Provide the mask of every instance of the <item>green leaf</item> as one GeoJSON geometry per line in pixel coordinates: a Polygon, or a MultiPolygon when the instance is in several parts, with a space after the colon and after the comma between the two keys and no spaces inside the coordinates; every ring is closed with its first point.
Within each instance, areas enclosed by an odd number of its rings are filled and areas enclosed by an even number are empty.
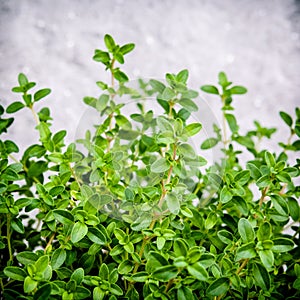
{"type": "Polygon", "coordinates": [[[198,123],[192,123],[188,125],[184,128],[184,133],[188,136],[190,137],[196,135],[202,128],[202,124],[198,123]]]}
{"type": "Polygon", "coordinates": [[[293,285],[293,289],[294,288],[298,290],[300,290],[300,278],[299,277],[294,281],[293,285]]]}
{"type": "Polygon", "coordinates": [[[56,186],[50,189],[49,194],[50,196],[55,197],[61,194],[65,189],[66,188],[62,185],[57,185],[59,186],[56,186]]]}
{"type": "Polygon", "coordinates": [[[272,251],[275,252],[287,252],[293,249],[294,249],[295,245],[293,241],[291,239],[285,238],[277,238],[273,239],[273,244],[272,251]]]}
{"type": "Polygon", "coordinates": [[[104,41],[107,48],[110,52],[113,52],[115,45],[116,45],[114,40],[111,35],[107,34],[104,37],[104,41]]]}
{"type": "Polygon", "coordinates": [[[111,195],[101,194],[103,195],[97,194],[93,194],[88,198],[88,202],[94,207],[98,210],[99,210],[105,205],[112,202],[113,201],[113,197],[111,195]]]}
{"type": "Polygon", "coordinates": [[[72,274],[70,280],[75,280],[76,284],[79,285],[80,285],[84,278],[84,270],[83,268],[79,268],[75,270],[72,274]]]}
{"type": "Polygon", "coordinates": [[[75,291],[73,295],[74,295],[74,299],[85,299],[89,297],[90,297],[91,293],[90,290],[82,286],[77,286],[75,291]]]}
{"type": "Polygon", "coordinates": [[[51,263],[53,270],[57,269],[65,262],[66,258],[66,251],[60,247],[53,252],[51,259],[51,263]]]}
{"type": "Polygon", "coordinates": [[[161,132],[162,131],[164,135],[167,132],[172,132],[173,134],[173,127],[169,120],[168,121],[165,117],[159,116],[158,116],[156,120],[157,125],[161,132]]]}
{"type": "Polygon", "coordinates": [[[43,142],[47,142],[49,139],[51,135],[51,132],[49,128],[49,125],[44,122],[40,122],[38,126],[37,124],[37,129],[39,130],[40,136],[40,140],[43,142]]]}
{"type": "Polygon", "coordinates": [[[176,79],[177,81],[185,84],[187,81],[189,75],[189,71],[187,69],[183,69],[185,70],[181,70],[176,76],[176,79]]]}
{"type": "Polygon", "coordinates": [[[280,215],[287,216],[289,213],[289,209],[287,203],[281,196],[277,195],[273,195],[270,197],[273,205],[275,209],[280,215]]]}
{"type": "Polygon", "coordinates": [[[270,176],[268,174],[266,175],[265,175],[261,177],[258,180],[257,178],[256,184],[259,188],[263,188],[266,187],[271,184],[270,176]]]}
{"type": "Polygon", "coordinates": [[[150,79],[149,83],[154,90],[155,91],[161,94],[162,94],[166,87],[163,83],[154,79],[150,79]]]}
{"type": "Polygon", "coordinates": [[[193,292],[189,288],[185,286],[181,286],[178,290],[177,288],[177,299],[184,300],[194,300],[193,292]]]}
{"type": "Polygon", "coordinates": [[[20,86],[26,86],[24,85],[28,84],[28,79],[25,74],[21,73],[18,75],[18,82],[20,86]]]}
{"type": "Polygon", "coordinates": [[[209,276],[207,272],[203,266],[198,262],[197,262],[193,264],[188,266],[187,269],[190,275],[191,275],[198,280],[203,281],[207,281],[209,276]]]}
{"type": "Polygon", "coordinates": [[[229,90],[232,95],[237,94],[243,94],[247,93],[247,89],[245,87],[241,86],[233,86],[233,87],[229,89],[229,90]]]}
{"type": "Polygon", "coordinates": [[[295,128],[295,132],[298,137],[300,137],[300,124],[296,124],[295,128]]]}
{"type": "Polygon", "coordinates": [[[286,172],[283,171],[281,172],[277,174],[276,173],[276,177],[280,182],[287,183],[291,183],[292,181],[291,176],[286,172]]]}
{"type": "Polygon", "coordinates": [[[249,149],[251,149],[255,148],[255,145],[252,139],[250,138],[252,137],[246,136],[236,136],[238,137],[233,137],[233,140],[249,149]]]}
{"type": "Polygon", "coordinates": [[[147,280],[149,276],[147,272],[138,272],[134,274],[131,277],[132,280],[136,282],[146,282],[146,280],[147,280]]]}
{"type": "Polygon", "coordinates": [[[253,266],[253,274],[255,283],[264,290],[269,290],[270,288],[270,277],[268,272],[261,264],[255,263],[253,266]]]}
{"type": "Polygon", "coordinates": [[[260,171],[255,165],[251,163],[247,163],[247,167],[250,171],[250,176],[254,179],[256,180],[262,176],[261,172],[260,171]]]}
{"type": "Polygon", "coordinates": [[[223,229],[223,230],[218,231],[217,234],[219,238],[222,242],[226,244],[230,244],[234,241],[234,237],[233,237],[232,233],[231,233],[228,231],[223,229]]]}
{"type": "Polygon", "coordinates": [[[123,295],[123,292],[121,288],[117,285],[113,283],[110,285],[109,291],[113,294],[119,296],[123,295]]]}
{"type": "Polygon", "coordinates": [[[46,150],[44,146],[38,145],[33,145],[29,147],[28,148],[25,152],[23,156],[22,161],[26,161],[27,159],[31,157],[35,157],[39,158],[43,156],[46,152],[46,150]]]}
{"type": "Polygon", "coordinates": [[[118,269],[119,274],[126,274],[130,273],[134,266],[132,262],[129,260],[124,260],[119,264],[118,269]]]}
{"type": "Polygon", "coordinates": [[[185,157],[184,160],[185,164],[192,167],[196,167],[194,168],[205,166],[207,164],[207,160],[204,158],[200,156],[196,156],[196,157],[192,159],[185,157]]]}
{"type": "Polygon", "coordinates": [[[17,218],[15,218],[11,221],[11,225],[12,229],[19,233],[23,234],[25,232],[24,227],[24,225],[23,225],[21,220],[17,218]]]}
{"type": "Polygon", "coordinates": [[[186,98],[182,98],[178,103],[184,108],[191,113],[194,112],[198,111],[198,107],[197,106],[193,101],[193,100],[186,98]]]}
{"type": "Polygon", "coordinates": [[[242,259],[248,259],[256,257],[255,245],[254,242],[250,242],[250,243],[245,244],[241,246],[237,249],[237,251],[236,255],[235,260],[238,261],[242,259]]]}
{"type": "Polygon", "coordinates": [[[92,97],[84,97],[83,99],[84,103],[92,107],[96,108],[97,100],[96,98],[92,97]]]}
{"type": "Polygon", "coordinates": [[[40,299],[46,300],[50,298],[51,292],[51,284],[49,283],[47,283],[43,285],[34,293],[34,295],[33,299],[36,300],[42,300],[40,299]]]}
{"type": "Polygon", "coordinates": [[[119,132],[118,137],[121,139],[126,140],[130,140],[128,141],[136,139],[139,135],[140,133],[138,131],[130,130],[125,130],[121,129],[119,132]]]}
{"type": "Polygon", "coordinates": [[[96,83],[99,88],[103,90],[106,90],[108,87],[109,86],[105,83],[101,81],[97,81],[96,83]]]}
{"type": "Polygon", "coordinates": [[[22,269],[18,267],[10,266],[12,267],[8,266],[10,267],[5,267],[4,272],[4,273],[7,277],[12,279],[15,280],[20,281],[24,281],[25,277],[27,276],[26,272],[22,269]]]}
{"type": "Polygon", "coordinates": [[[300,217],[300,207],[298,201],[295,199],[290,197],[288,200],[288,205],[291,217],[292,217],[293,221],[298,221],[300,217]]]}
{"type": "Polygon", "coordinates": [[[109,101],[110,100],[109,95],[105,94],[103,94],[99,97],[98,101],[96,100],[95,106],[98,111],[101,112],[105,109],[106,109],[109,101]]]}
{"type": "Polygon", "coordinates": [[[177,148],[179,153],[185,158],[191,159],[195,159],[196,158],[196,154],[193,148],[190,144],[184,143],[181,144],[177,146],[179,147],[177,148]]]}
{"type": "Polygon", "coordinates": [[[45,97],[51,93],[51,89],[45,88],[46,89],[42,89],[38,91],[34,94],[34,102],[36,102],[40,100],[45,97]]]}
{"type": "Polygon", "coordinates": [[[207,93],[212,94],[217,94],[218,96],[219,92],[218,89],[216,89],[218,88],[212,85],[203,85],[202,87],[201,85],[201,90],[207,93]]]}
{"type": "Polygon", "coordinates": [[[223,88],[227,87],[228,83],[228,80],[226,74],[224,72],[220,72],[218,75],[219,83],[223,88]]]}
{"type": "Polygon", "coordinates": [[[163,266],[156,269],[152,274],[152,278],[163,282],[166,282],[176,277],[178,273],[178,271],[176,267],[175,266],[167,265],[168,266],[163,266]]]}
{"type": "Polygon", "coordinates": [[[201,149],[203,150],[206,150],[212,148],[216,145],[218,144],[219,140],[216,138],[210,138],[206,139],[201,145],[201,149]]]}
{"type": "Polygon", "coordinates": [[[171,88],[167,87],[166,87],[163,92],[161,96],[162,99],[166,101],[168,101],[172,99],[177,95],[175,93],[171,88]]]}
{"type": "Polygon", "coordinates": [[[8,106],[6,110],[6,112],[10,114],[10,113],[14,113],[25,107],[25,105],[23,103],[19,102],[14,102],[8,106]]]}
{"type": "Polygon", "coordinates": [[[161,173],[166,172],[170,168],[169,164],[166,159],[162,157],[155,161],[150,167],[151,172],[156,173],[161,173]]]}
{"type": "Polygon", "coordinates": [[[190,117],[191,113],[187,110],[183,108],[179,110],[177,114],[177,117],[184,121],[185,121],[190,117]]]}
{"type": "Polygon", "coordinates": [[[96,51],[95,49],[95,55],[94,53],[93,60],[94,60],[98,62],[100,62],[106,65],[110,62],[110,57],[108,52],[102,51],[97,49],[96,51]]]}
{"type": "Polygon", "coordinates": [[[210,212],[205,221],[205,228],[208,230],[212,229],[214,227],[218,220],[218,218],[215,212],[210,212]]]}
{"type": "Polygon", "coordinates": [[[285,123],[290,127],[293,125],[293,121],[291,116],[285,112],[281,111],[279,112],[280,116],[285,123]]]}
{"type": "Polygon", "coordinates": [[[225,114],[225,119],[226,117],[227,122],[232,133],[237,133],[239,129],[239,125],[238,127],[237,122],[235,116],[232,114],[225,114]]]}
{"type": "Polygon", "coordinates": [[[63,140],[67,133],[66,130],[60,130],[62,131],[57,131],[59,132],[55,133],[52,139],[55,145],[59,144],[62,140],[63,142],[63,140]]]}
{"type": "Polygon", "coordinates": [[[259,226],[257,233],[258,242],[259,241],[269,240],[271,236],[272,230],[271,224],[268,222],[264,222],[263,224],[259,226]]]}
{"type": "Polygon", "coordinates": [[[230,190],[227,186],[223,186],[223,187],[220,194],[220,200],[222,203],[226,203],[230,201],[231,200],[233,196],[230,190]]]}
{"type": "Polygon", "coordinates": [[[25,293],[29,293],[33,291],[35,289],[36,289],[38,283],[37,281],[32,279],[31,277],[27,276],[24,281],[24,291],[25,293]]]}
{"type": "Polygon", "coordinates": [[[148,228],[152,221],[152,218],[151,214],[148,213],[144,213],[136,219],[131,225],[131,229],[135,231],[140,231],[140,230],[148,228]]]}
{"type": "Polygon", "coordinates": [[[266,163],[269,168],[272,167],[274,167],[276,162],[275,163],[275,159],[273,155],[269,151],[265,151],[265,159],[266,163]]]}
{"type": "Polygon", "coordinates": [[[117,125],[125,129],[126,130],[130,130],[132,126],[131,125],[131,124],[127,118],[125,116],[121,115],[117,115],[116,117],[115,115],[115,118],[117,125]]]}
{"type": "Polygon", "coordinates": [[[19,148],[18,147],[13,141],[7,140],[4,143],[5,149],[6,147],[6,152],[9,154],[14,152],[17,153],[19,152],[19,148]]]}
{"type": "Polygon", "coordinates": [[[135,48],[135,44],[131,43],[127,43],[129,44],[126,44],[119,48],[121,49],[119,51],[124,55],[130,52],[135,48]]]}
{"type": "Polygon", "coordinates": [[[238,223],[238,230],[241,237],[244,243],[248,243],[253,241],[255,237],[254,229],[253,228],[251,224],[247,219],[243,218],[241,218],[238,223]]]}
{"type": "Polygon", "coordinates": [[[242,186],[246,184],[246,182],[247,184],[250,178],[250,171],[248,170],[244,170],[239,172],[235,175],[234,179],[234,183],[235,182],[242,186]]]}
{"type": "Polygon", "coordinates": [[[71,234],[71,239],[72,243],[76,243],[80,241],[80,240],[84,238],[84,237],[87,233],[88,232],[88,228],[86,224],[80,222],[76,222],[72,229],[71,234]]]}
{"type": "Polygon", "coordinates": [[[93,290],[93,299],[97,300],[101,300],[104,299],[105,295],[106,295],[106,291],[102,291],[100,287],[98,286],[96,286],[93,290]]]}
{"type": "Polygon", "coordinates": [[[274,264],[274,256],[272,250],[259,250],[258,253],[260,257],[262,263],[267,270],[271,271],[274,264]]]}
{"type": "Polygon", "coordinates": [[[230,287],[228,278],[221,277],[217,279],[210,284],[206,291],[207,295],[212,296],[219,296],[226,293],[229,289],[230,287]]]}
{"type": "Polygon", "coordinates": [[[157,252],[151,251],[149,254],[146,265],[146,270],[150,273],[157,269],[158,268],[164,266],[168,266],[168,262],[165,257],[161,255],[161,254],[157,252]]]}
{"type": "Polygon", "coordinates": [[[100,279],[107,280],[108,280],[109,275],[109,271],[108,267],[104,262],[103,265],[102,263],[99,271],[99,276],[102,278],[100,279]]]}
{"type": "Polygon", "coordinates": [[[113,74],[116,80],[117,80],[122,83],[128,81],[129,79],[127,75],[125,73],[118,69],[114,69],[113,74]]]}
{"type": "Polygon", "coordinates": [[[18,253],[16,257],[18,261],[22,264],[26,265],[34,263],[38,258],[38,255],[32,252],[28,251],[24,251],[20,253],[18,253]]]}
{"type": "Polygon", "coordinates": [[[173,246],[175,255],[177,256],[175,257],[179,257],[181,256],[186,257],[188,249],[187,245],[184,239],[176,239],[174,242],[173,246]]]}
{"type": "Polygon", "coordinates": [[[90,227],[87,234],[88,238],[95,243],[101,245],[105,245],[107,241],[106,237],[98,228],[94,227],[90,227]]]}
{"type": "Polygon", "coordinates": [[[72,214],[69,211],[65,210],[61,210],[57,209],[53,211],[53,215],[54,214],[56,220],[63,224],[68,225],[69,225],[73,224],[74,220],[74,218],[72,214]]]}
{"type": "Polygon", "coordinates": [[[119,51],[114,51],[114,54],[113,55],[117,62],[118,61],[120,64],[124,64],[124,59],[123,54],[119,51]]]}
{"type": "Polygon", "coordinates": [[[38,271],[40,272],[44,272],[48,266],[49,264],[49,257],[48,255],[44,255],[40,257],[39,257],[37,261],[35,262],[35,266],[38,271]]]}
{"type": "Polygon", "coordinates": [[[168,193],[165,198],[165,200],[167,204],[167,206],[170,212],[176,214],[179,212],[180,206],[180,201],[178,197],[173,193],[168,193]]]}

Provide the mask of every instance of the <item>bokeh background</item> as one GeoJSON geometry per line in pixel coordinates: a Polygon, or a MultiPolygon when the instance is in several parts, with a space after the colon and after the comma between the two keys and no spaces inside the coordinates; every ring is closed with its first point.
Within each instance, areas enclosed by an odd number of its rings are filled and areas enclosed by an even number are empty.
{"type": "MultiPolygon", "coordinates": [[[[177,72],[186,67],[190,72],[189,86],[198,90],[202,84],[217,83],[217,73],[223,69],[234,83],[246,86],[249,92],[245,96],[239,97],[234,101],[242,132],[253,128],[252,122],[255,118],[261,120],[262,125],[281,128],[276,135],[278,139],[285,140],[289,133],[278,116],[278,111],[283,110],[294,114],[294,107],[300,103],[300,0],[160,0],[97,0],[0,0],[0,101],[5,107],[20,96],[11,92],[11,88],[17,84],[17,74],[22,71],[41,88],[48,87],[52,89],[51,95],[37,105],[38,109],[44,106],[51,106],[54,130],[65,129],[69,130],[68,141],[72,141],[86,107],[81,100],[85,95],[96,96],[100,91],[95,82],[99,80],[108,80],[108,76],[100,65],[92,60],[94,49],[103,47],[103,36],[108,32],[120,43],[134,42],[137,46],[133,53],[128,55],[124,69],[133,81],[138,77],[163,79],[165,72],[177,72]]],[[[11,128],[9,135],[14,137],[21,146],[26,146],[38,139],[37,134],[33,133],[34,121],[29,111],[23,110],[17,113],[19,118],[11,128]]],[[[201,94],[215,116],[218,120],[220,104],[216,98],[201,94]]],[[[199,118],[211,119],[211,115],[199,113],[199,118]]]]}

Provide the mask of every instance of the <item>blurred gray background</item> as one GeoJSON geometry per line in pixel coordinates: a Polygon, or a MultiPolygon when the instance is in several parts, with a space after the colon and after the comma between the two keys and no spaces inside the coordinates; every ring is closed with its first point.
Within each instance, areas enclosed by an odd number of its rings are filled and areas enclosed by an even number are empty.
{"type": "MultiPolygon", "coordinates": [[[[190,72],[189,86],[199,90],[200,85],[217,82],[218,71],[224,70],[234,83],[246,86],[249,92],[245,96],[237,97],[234,102],[243,132],[253,128],[252,121],[259,118],[264,126],[279,126],[278,139],[286,140],[289,132],[282,124],[278,115],[278,110],[284,110],[294,114],[294,107],[300,103],[300,0],[166,0],[162,1],[138,0],[80,0],[21,0],[0,0],[0,95],[1,103],[6,106],[13,101],[19,100],[19,95],[11,92],[11,88],[17,84],[17,76],[20,71],[26,73],[30,80],[37,82],[39,87],[48,87],[52,89],[52,94],[38,104],[38,109],[49,105],[52,109],[55,130],[69,129],[68,142],[73,139],[82,115],[86,108],[81,99],[86,95],[95,96],[99,95],[99,89],[94,83],[99,80],[107,80],[108,76],[100,65],[92,60],[94,48],[103,48],[103,36],[108,32],[120,43],[134,42],[137,46],[133,53],[127,55],[124,70],[133,80],[139,77],[163,79],[165,72],[177,72],[186,67],[190,72]]],[[[19,118],[9,132],[23,147],[38,139],[32,132],[34,121],[29,111],[23,110],[17,113],[19,118]]],[[[220,103],[215,97],[206,96],[201,92],[216,118],[220,117],[219,111],[220,103]]],[[[200,113],[199,118],[211,118],[200,113]]]]}

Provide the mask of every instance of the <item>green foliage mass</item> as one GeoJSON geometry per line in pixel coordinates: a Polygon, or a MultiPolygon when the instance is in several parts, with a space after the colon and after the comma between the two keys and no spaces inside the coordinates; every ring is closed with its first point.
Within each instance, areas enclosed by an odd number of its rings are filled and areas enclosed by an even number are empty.
{"type": "Polygon", "coordinates": [[[187,87],[188,69],[175,74],[167,74],[165,83],[151,78],[148,82],[140,80],[140,91],[129,87],[127,75],[120,68],[126,55],[134,49],[134,44],[118,45],[110,35],[104,35],[106,50],[95,50],[94,60],[102,64],[111,75],[111,83],[96,82],[101,91],[100,97],[85,97],[84,102],[97,112],[102,121],[78,141],[65,146],[66,130],[53,132],[51,128],[52,120],[48,107],[36,112],[34,104],[50,94],[50,89],[42,89],[32,92],[36,85],[23,74],[18,75],[18,85],[11,90],[20,95],[20,101],[12,103],[5,109],[0,105],[0,279],[1,297],[5,299],[110,299],[147,299],[180,300],[209,299],[300,299],[300,278],[299,223],[300,219],[299,194],[300,159],[292,160],[300,147],[300,109],[296,108],[294,117],[280,111],[281,117],[290,134],[285,141],[279,143],[280,152],[260,148],[262,138],[270,139],[276,129],[263,127],[257,120],[253,130],[242,134],[232,106],[233,98],[248,92],[244,87],[232,84],[224,72],[219,73],[219,87],[204,84],[200,90],[220,97],[222,108],[223,127],[214,125],[215,135],[192,147],[191,137],[199,141],[202,125],[190,116],[198,110],[198,92],[187,87]],[[15,141],[5,139],[5,134],[14,121],[10,115],[27,108],[33,113],[40,140],[21,152],[15,141]],[[213,147],[220,147],[224,154],[220,161],[209,164],[200,154],[213,147]],[[117,100],[130,97],[137,107],[129,116],[122,113],[125,103],[117,100]],[[146,106],[145,99],[151,96],[161,109],[159,114],[146,106]],[[242,153],[247,153],[251,160],[241,161],[242,153]]]}

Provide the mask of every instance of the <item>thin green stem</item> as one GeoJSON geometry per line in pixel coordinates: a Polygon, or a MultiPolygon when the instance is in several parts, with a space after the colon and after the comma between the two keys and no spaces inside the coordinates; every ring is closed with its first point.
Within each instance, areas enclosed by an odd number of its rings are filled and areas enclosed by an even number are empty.
{"type": "MultiPolygon", "coordinates": [[[[139,253],[139,256],[141,260],[143,255],[144,254],[145,248],[145,247],[152,238],[153,237],[144,237],[139,253]]],[[[136,263],[134,268],[133,273],[134,274],[136,273],[140,265],[139,263],[136,263]]],[[[149,227],[150,230],[152,230],[155,224],[156,220],[153,220],[149,227]]]]}
{"type": "Polygon", "coordinates": [[[39,119],[39,118],[33,107],[33,105],[28,108],[31,110],[31,111],[35,121],[38,126],[40,122],[39,119]]]}
{"type": "Polygon", "coordinates": [[[197,195],[197,194],[199,191],[203,186],[203,184],[199,182],[198,182],[196,187],[194,191],[193,190],[193,194],[197,195]]]}
{"type": "Polygon", "coordinates": [[[7,242],[9,254],[9,261],[12,262],[13,260],[13,253],[11,243],[11,215],[9,214],[7,214],[7,232],[6,236],[7,238],[7,242]]]}
{"type": "Polygon", "coordinates": [[[0,283],[1,291],[5,290],[4,289],[4,285],[1,277],[0,279],[0,283]]]}
{"type": "MultiPolygon", "coordinates": [[[[158,207],[161,208],[163,204],[164,199],[167,193],[167,190],[165,188],[166,185],[170,183],[173,169],[173,166],[171,165],[168,171],[167,177],[166,181],[162,180],[161,185],[162,183],[162,194],[158,204],[158,207]]],[[[172,160],[175,161],[176,157],[177,149],[175,143],[173,146],[173,151],[172,160]]]]}
{"type": "MultiPolygon", "coordinates": [[[[223,135],[223,142],[225,149],[228,143],[227,136],[227,128],[225,115],[225,111],[223,111],[222,115],[222,119],[223,135]]],[[[225,103],[225,99],[223,95],[221,98],[223,106],[224,108],[225,103]]]]}
{"type": "MultiPolygon", "coordinates": [[[[115,59],[112,59],[110,68],[111,76],[111,86],[114,91],[115,88],[115,81],[114,72],[113,74],[115,59]]],[[[112,127],[112,119],[114,115],[113,112],[111,112],[108,117],[109,117],[109,131],[111,131],[112,127]]],[[[112,138],[107,136],[108,145],[107,146],[107,152],[111,151],[110,150],[112,139],[112,138]]],[[[115,96],[115,93],[111,94],[111,100],[113,100],[115,96]]]]}
{"type": "MultiPolygon", "coordinates": [[[[114,90],[115,84],[115,80],[113,72],[115,60],[114,57],[111,62],[110,70],[111,74],[111,85],[114,90]]],[[[113,94],[112,99],[114,96],[113,94]]]]}
{"type": "Polygon", "coordinates": [[[14,162],[18,163],[19,162],[17,158],[16,158],[11,154],[9,154],[9,156],[14,162]]]}
{"type": "Polygon", "coordinates": [[[48,248],[52,243],[54,239],[56,233],[54,232],[50,238],[44,250],[44,253],[46,253],[48,248]]]}
{"type": "MultiPolygon", "coordinates": [[[[287,142],[287,146],[290,146],[291,144],[292,139],[294,135],[294,133],[291,129],[291,132],[287,142]]],[[[284,152],[285,154],[287,150],[287,149],[285,147],[284,152]]]]}
{"type": "Polygon", "coordinates": [[[169,280],[165,288],[165,292],[166,294],[172,285],[174,281],[174,278],[173,278],[169,280]]]}
{"type": "Polygon", "coordinates": [[[262,205],[268,191],[269,187],[268,186],[266,187],[262,190],[262,194],[259,202],[259,207],[261,208],[262,205]]]}
{"type": "Polygon", "coordinates": [[[244,268],[247,264],[249,260],[250,259],[245,259],[238,269],[236,273],[238,276],[240,273],[244,268]]]}

